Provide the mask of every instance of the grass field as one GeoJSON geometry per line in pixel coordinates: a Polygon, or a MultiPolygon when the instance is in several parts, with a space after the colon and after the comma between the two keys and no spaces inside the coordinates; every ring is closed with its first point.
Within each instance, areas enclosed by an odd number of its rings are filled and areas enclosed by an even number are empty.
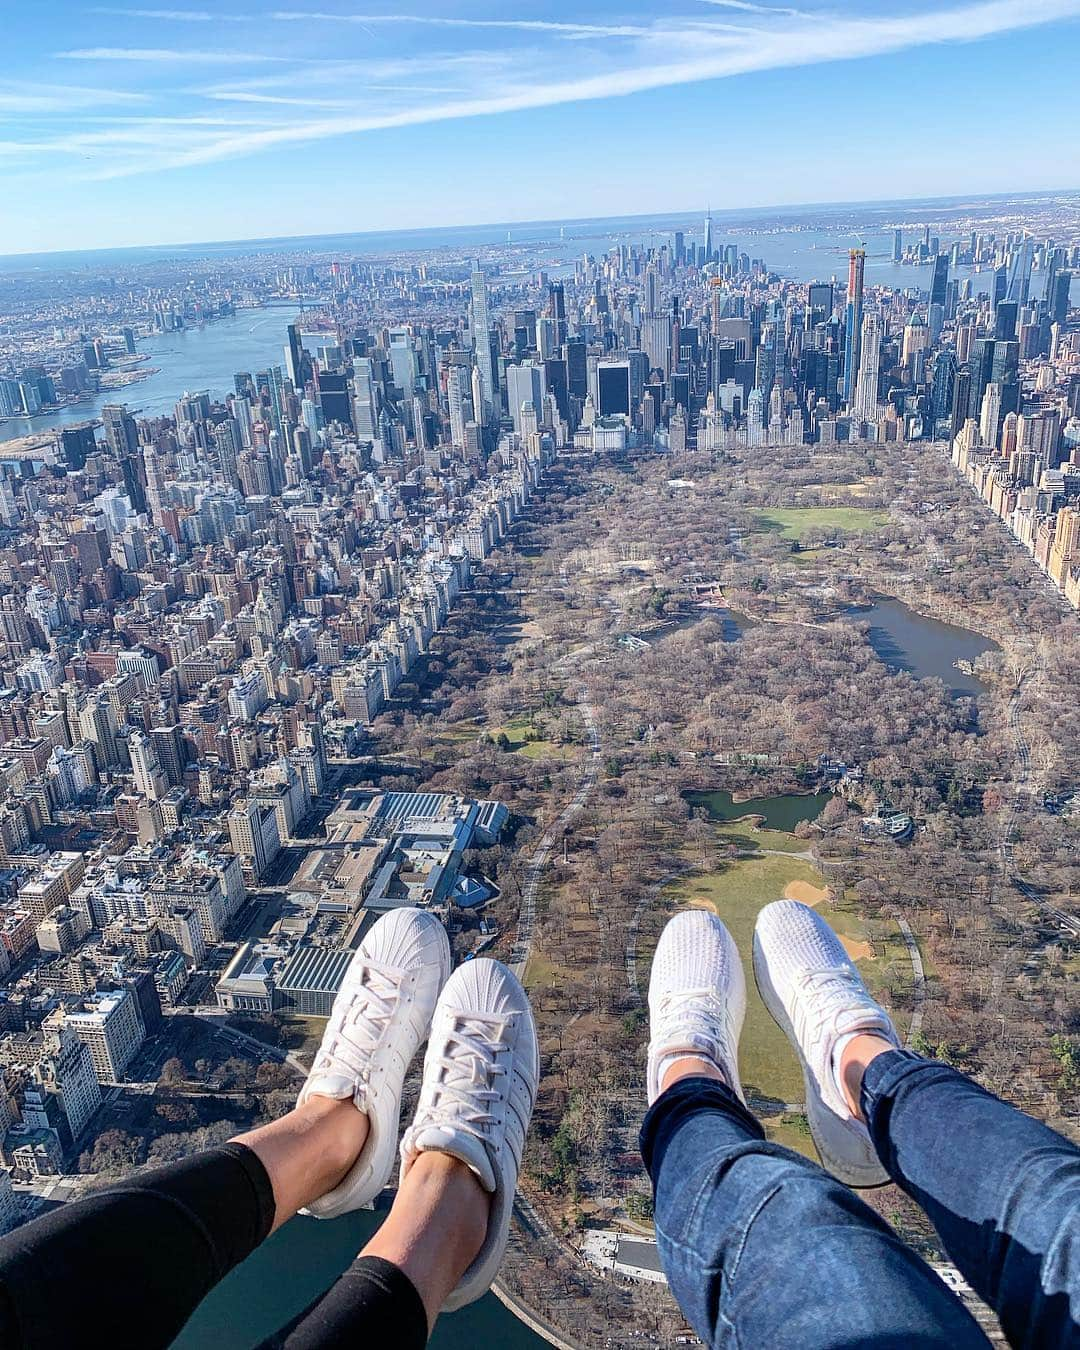
{"type": "Polygon", "coordinates": [[[577,748],[572,745],[560,745],[547,739],[537,738],[530,713],[523,713],[511,718],[506,724],[487,727],[473,720],[447,724],[439,728],[438,737],[446,746],[451,746],[474,742],[485,733],[493,738],[504,732],[509,743],[509,752],[532,759],[555,758],[563,759],[574,757],[577,748]]]}
{"type": "Polygon", "coordinates": [[[810,842],[797,839],[794,835],[781,831],[764,828],[756,828],[752,819],[725,821],[717,827],[717,836],[724,844],[733,843],[741,848],[779,851],[798,854],[810,848],[810,842]]]}
{"type": "Polygon", "coordinates": [[[836,531],[863,532],[882,528],[887,522],[887,514],[855,507],[826,507],[822,508],[769,508],[753,512],[763,530],[779,534],[788,542],[795,542],[811,531],[832,532],[836,531]]]}
{"type": "Polygon", "coordinates": [[[510,751],[531,759],[556,758],[564,759],[573,757],[577,749],[571,745],[561,745],[549,740],[537,737],[531,714],[524,713],[514,717],[504,725],[490,728],[489,733],[493,738],[502,733],[506,735],[510,746],[510,751]]]}

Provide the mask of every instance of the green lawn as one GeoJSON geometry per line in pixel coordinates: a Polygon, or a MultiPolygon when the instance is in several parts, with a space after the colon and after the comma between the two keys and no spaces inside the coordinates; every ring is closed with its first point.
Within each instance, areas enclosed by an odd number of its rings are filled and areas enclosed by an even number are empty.
{"type": "Polygon", "coordinates": [[[780,534],[786,541],[795,542],[811,531],[822,531],[826,533],[837,531],[860,532],[878,529],[887,524],[888,516],[883,513],[855,507],[826,507],[822,508],[759,509],[753,512],[763,530],[780,534]]]}
{"type": "Polygon", "coordinates": [[[788,853],[800,853],[808,850],[811,846],[811,841],[803,841],[786,832],[764,828],[755,828],[753,819],[747,819],[727,821],[718,826],[717,835],[722,844],[732,843],[741,848],[782,851],[788,853]]]}
{"type": "Polygon", "coordinates": [[[460,722],[450,723],[439,726],[435,734],[444,742],[455,743],[461,743],[475,741],[481,733],[483,727],[472,719],[460,722]]]}
{"type": "Polygon", "coordinates": [[[531,759],[558,758],[572,758],[576,752],[574,745],[564,745],[539,737],[531,715],[526,713],[513,717],[505,725],[489,728],[492,739],[504,733],[509,741],[509,751],[531,759]]]}

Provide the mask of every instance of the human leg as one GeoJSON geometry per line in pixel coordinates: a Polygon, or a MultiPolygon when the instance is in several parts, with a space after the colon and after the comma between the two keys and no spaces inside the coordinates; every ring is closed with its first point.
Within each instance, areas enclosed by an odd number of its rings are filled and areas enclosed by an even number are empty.
{"type": "Polygon", "coordinates": [[[869,1060],[862,1077],[860,1106],[878,1151],[895,1182],[925,1209],[957,1267],[981,1298],[995,1310],[1012,1347],[1080,1346],[1080,1150],[1054,1131],[1003,1102],[954,1069],[903,1051],[887,1050],[869,1060]]]}
{"type": "Polygon", "coordinates": [[[475,1175],[459,1160],[447,1154],[427,1152],[420,1155],[404,1180],[387,1219],[354,1262],[325,1295],[316,1300],[286,1330],[273,1338],[263,1350],[349,1350],[359,1344],[392,1344],[402,1350],[418,1350],[425,1345],[436,1316],[482,1248],[487,1229],[490,1201],[475,1175]]]}
{"type": "Polygon", "coordinates": [[[213,1285],[302,1206],[338,1213],[370,1201],[384,1186],[393,1166],[401,1090],[406,1069],[427,1028],[449,961],[441,923],[416,911],[399,911],[375,925],[354,958],[316,1061],[296,1108],[284,1118],[238,1137],[227,1146],[145,1174],[24,1227],[0,1242],[0,1334],[2,1345],[45,1347],[88,1344],[89,1327],[109,1328],[109,1344],[122,1346],[129,1327],[132,1346],[167,1345],[213,1285]],[[55,1271],[71,1271],[73,1297],[55,1298],[55,1271]],[[138,1299],[147,1300],[147,1316],[138,1317],[138,1299]]]}
{"type": "Polygon", "coordinates": [[[272,1183],[258,1156],[242,1145],[234,1143],[132,1178],[124,1184],[64,1206],[0,1239],[0,1343],[8,1350],[69,1350],[73,1346],[102,1344],[151,1350],[169,1345],[207,1292],[268,1235],[277,1214],[272,1183]]]}
{"type": "Polygon", "coordinates": [[[845,1187],[803,1157],[768,1141],[741,1099],[735,1062],[741,1018],[719,1017],[716,1009],[741,1007],[741,969],[731,940],[718,920],[701,912],[686,912],[672,920],[658,947],[650,990],[650,1109],[642,1129],[642,1154],[654,1185],[658,1246],[672,1290],[697,1333],[711,1346],[769,1346],[771,1350],[830,1350],[842,1347],[986,1347],[986,1340],[962,1305],[886,1224],[845,1187]],[[705,1071],[682,1076],[696,1064],[705,1071]]]}
{"type": "Polygon", "coordinates": [[[340,1280],[270,1344],[292,1350],[329,1350],[364,1343],[379,1344],[379,1329],[389,1327],[404,1350],[423,1345],[441,1309],[460,1308],[486,1292],[498,1270],[506,1245],[517,1176],[535,1094],[538,1065],[535,1032],[527,998],[515,976],[496,962],[480,959],[456,970],[442,992],[433,1019],[417,1113],[401,1144],[401,1184],[389,1217],[340,1280]]]}
{"type": "Polygon", "coordinates": [[[763,993],[798,1050],[806,1072],[808,1096],[818,1104],[817,1124],[841,1169],[870,1146],[884,1173],[921,1204],[935,1225],[950,1256],[976,1292],[996,1311],[1012,1346],[1080,1346],[1080,1150],[1042,1124],[1000,1101],[954,1069],[899,1049],[894,1028],[870,996],[838,941],[818,915],[792,901],[781,901],[761,912],[755,939],[755,967],[763,993]]]}

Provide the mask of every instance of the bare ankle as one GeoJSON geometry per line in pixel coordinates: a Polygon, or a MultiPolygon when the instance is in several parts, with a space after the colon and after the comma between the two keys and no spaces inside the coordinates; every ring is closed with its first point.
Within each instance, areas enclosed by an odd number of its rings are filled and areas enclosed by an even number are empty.
{"type": "Polygon", "coordinates": [[[420,1295],[432,1326],[444,1301],[482,1249],[487,1234],[491,1199],[469,1167],[452,1155],[431,1150],[420,1153],[410,1167],[387,1219],[361,1254],[375,1256],[391,1261],[409,1277],[420,1295]]]}
{"type": "Polygon", "coordinates": [[[691,1055],[686,1055],[673,1059],[663,1074],[661,1080],[660,1089],[662,1093],[682,1079],[690,1077],[703,1077],[726,1083],[726,1077],[712,1059],[691,1055]]]}
{"type": "Polygon", "coordinates": [[[861,1090],[866,1069],[879,1055],[896,1049],[896,1045],[885,1037],[872,1031],[853,1036],[843,1048],[838,1066],[837,1079],[848,1108],[856,1118],[865,1122],[861,1106],[861,1090]]]}

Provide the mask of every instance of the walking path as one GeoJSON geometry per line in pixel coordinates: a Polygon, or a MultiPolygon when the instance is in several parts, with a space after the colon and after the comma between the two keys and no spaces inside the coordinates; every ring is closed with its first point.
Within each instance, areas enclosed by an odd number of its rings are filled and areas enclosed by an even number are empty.
{"type": "Polygon", "coordinates": [[[600,760],[600,741],[593,708],[586,700],[585,690],[580,690],[576,706],[586,726],[590,753],[584,765],[577,789],[571,801],[543,835],[528,865],[516,935],[508,963],[519,979],[523,979],[532,948],[537,896],[544,872],[555,845],[591,797],[598,779],[600,760]]]}
{"type": "Polygon", "coordinates": [[[911,964],[914,989],[914,1006],[905,1044],[910,1048],[913,1041],[921,1032],[923,1022],[926,993],[925,971],[920,951],[909,923],[904,917],[898,917],[897,923],[906,946],[911,964]]]}
{"type": "Polygon", "coordinates": [[[1013,839],[1024,801],[1031,793],[1030,782],[1031,760],[1030,747],[1022,728],[1020,714],[1024,703],[1026,686],[1043,671],[1037,648],[1033,652],[1032,663],[1021,672],[1010,700],[1006,723],[1012,733],[1016,757],[1015,791],[999,844],[1000,863],[1002,880],[1007,881],[1027,899],[1040,906],[1044,912],[1073,937],[1080,936],[1080,919],[1046,902],[1042,895],[1026,881],[1012,872],[1013,858],[1013,839]]]}

